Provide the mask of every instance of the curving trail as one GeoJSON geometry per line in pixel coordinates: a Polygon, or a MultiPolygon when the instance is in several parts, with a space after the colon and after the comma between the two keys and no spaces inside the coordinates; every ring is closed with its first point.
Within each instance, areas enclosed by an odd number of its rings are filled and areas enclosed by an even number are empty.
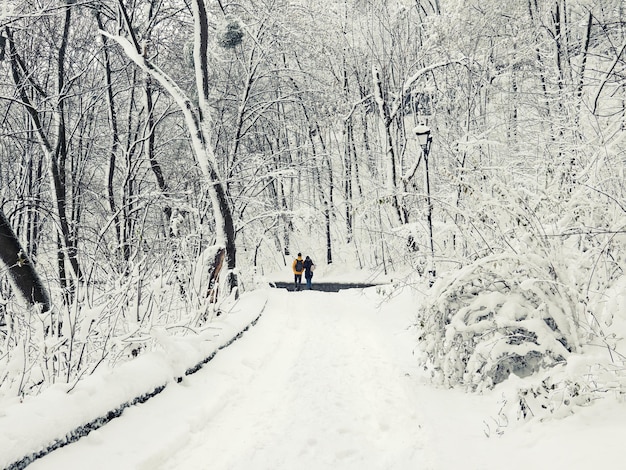
{"type": "Polygon", "coordinates": [[[238,341],[222,351],[205,368],[176,385],[171,385],[162,393],[145,404],[125,411],[123,416],[83,439],[32,464],[28,469],[139,469],[143,470],[196,469],[384,469],[435,468],[410,380],[414,365],[411,355],[412,335],[406,330],[407,320],[379,306],[379,297],[371,290],[342,291],[336,294],[312,291],[296,292],[275,289],[268,292],[269,300],[261,320],[238,341]]]}

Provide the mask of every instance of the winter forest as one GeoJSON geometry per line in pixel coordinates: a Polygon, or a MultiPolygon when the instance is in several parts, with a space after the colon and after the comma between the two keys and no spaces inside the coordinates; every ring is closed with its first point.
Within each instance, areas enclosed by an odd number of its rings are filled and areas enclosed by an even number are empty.
{"type": "Polygon", "coordinates": [[[520,412],[564,413],[626,387],[625,357],[619,352],[626,322],[626,140],[626,5],[620,0],[157,0],[0,0],[0,397],[32,396],[57,383],[75,384],[103,364],[122,364],[155,347],[154,326],[182,336],[196,333],[220,315],[222,306],[266,283],[266,274],[289,269],[294,255],[303,248],[317,251],[317,264],[393,276],[392,289],[412,289],[421,300],[415,303],[416,348],[434,383],[475,392],[490,389],[514,374],[532,379],[509,404],[520,412]]]}

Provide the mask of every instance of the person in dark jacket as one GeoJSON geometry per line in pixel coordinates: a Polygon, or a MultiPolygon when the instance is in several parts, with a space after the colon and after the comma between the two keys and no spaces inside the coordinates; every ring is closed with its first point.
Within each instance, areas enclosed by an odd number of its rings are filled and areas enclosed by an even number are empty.
{"type": "Polygon", "coordinates": [[[304,261],[302,258],[302,254],[298,252],[297,258],[293,260],[292,266],[292,270],[294,274],[294,282],[296,290],[300,290],[301,285],[302,281],[302,274],[305,270],[304,265],[304,261]]]}
{"type": "Polygon", "coordinates": [[[306,257],[303,264],[304,269],[304,273],[306,281],[307,289],[311,290],[312,288],[312,281],[313,273],[315,266],[312,260],[309,256],[306,256],[306,257]]]}

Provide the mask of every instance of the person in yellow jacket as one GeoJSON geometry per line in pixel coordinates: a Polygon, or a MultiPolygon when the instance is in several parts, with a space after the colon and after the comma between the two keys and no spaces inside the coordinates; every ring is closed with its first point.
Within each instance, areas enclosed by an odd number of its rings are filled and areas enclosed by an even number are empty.
{"type": "Polygon", "coordinates": [[[292,270],[294,274],[294,282],[296,290],[300,290],[301,285],[302,281],[302,275],[305,269],[304,265],[304,261],[301,253],[298,253],[297,258],[293,260],[292,266],[292,270]]]}

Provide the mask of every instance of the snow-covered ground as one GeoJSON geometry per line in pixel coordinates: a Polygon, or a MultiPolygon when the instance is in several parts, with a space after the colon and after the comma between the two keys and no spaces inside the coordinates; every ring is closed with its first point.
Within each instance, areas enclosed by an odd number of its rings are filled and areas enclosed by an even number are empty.
{"type": "MultiPolygon", "coordinates": [[[[32,463],[28,469],[153,469],[256,469],[542,469],[622,468],[623,455],[621,451],[626,433],[626,405],[608,399],[581,410],[569,418],[544,422],[511,423],[502,436],[486,436],[487,425],[499,409],[498,390],[489,395],[471,395],[456,391],[436,389],[425,380],[412,353],[416,339],[411,327],[415,300],[409,292],[386,301],[378,288],[330,293],[269,289],[244,296],[245,313],[235,309],[227,321],[244,326],[267,302],[260,321],[229,347],[221,350],[203,369],[178,383],[171,381],[164,391],[142,405],[127,408],[120,417],[78,441],[32,463]]],[[[97,403],[111,401],[121,387],[112,380],[100,380],[85,389],[93,393],[80,393],[82,385],[56,403],[50,393],[0,410],[0,466],[7,463],[2,449],[35,451],[44,430],[61,429],[82,414],[89,415],[90,397],[101,396],[97,403]],[[20,433],[15,429],[17,420],[22,424],[20,433]]],[[[168,373],[185,357],[180,346],[168,350],[169,365],[153,377],[168,373]]],[[[137,373],[134,379],[127,373],[124,378],[129,399],[147,377],[137,373]]],[[[219,329],[221,337],[230,335],[236,327],[219,329]]]]}

